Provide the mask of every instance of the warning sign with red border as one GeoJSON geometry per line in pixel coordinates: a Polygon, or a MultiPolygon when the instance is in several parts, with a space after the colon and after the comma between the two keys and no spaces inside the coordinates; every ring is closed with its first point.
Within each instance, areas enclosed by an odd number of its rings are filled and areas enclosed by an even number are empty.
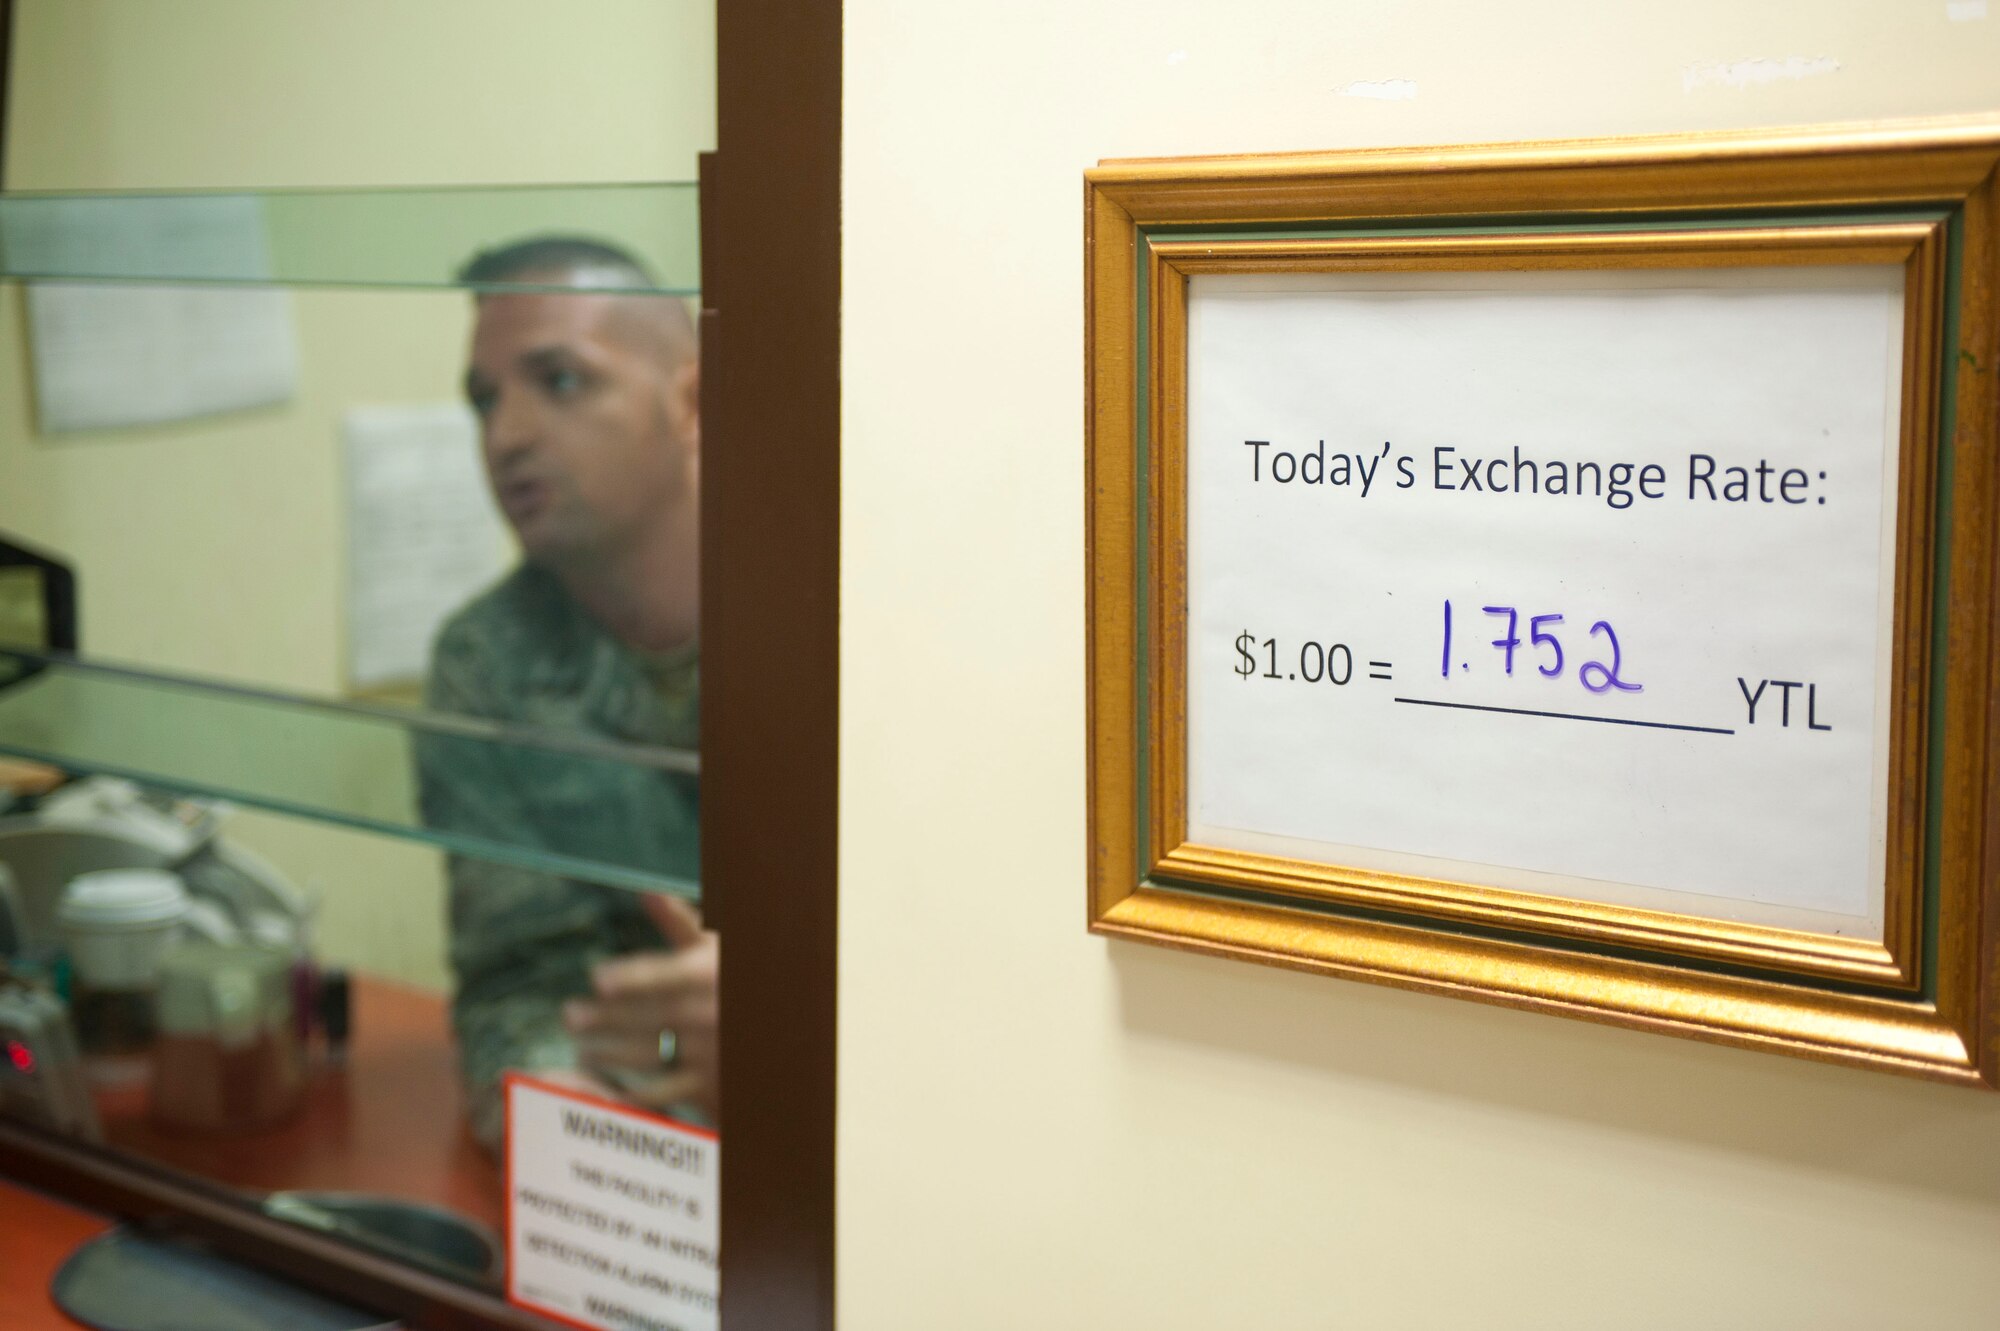
{"type": "Polygon", "coordinates": [[[519,1074],[506,1077],[507,1297],[519,1306],[587,1331],[716,1331],[719,1326],[719,1139],[713,1132],[519,1074]]]}

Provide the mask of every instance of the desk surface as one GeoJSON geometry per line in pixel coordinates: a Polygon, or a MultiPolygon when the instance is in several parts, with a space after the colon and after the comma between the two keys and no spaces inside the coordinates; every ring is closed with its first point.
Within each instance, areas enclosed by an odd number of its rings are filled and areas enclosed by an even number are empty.
{"type": "Polygon", "coordinates": [[[12,1331],[71,1331],[80,1325],[58,1311],[49,1293],[51,1281],[71,1252],[84,1241],[111,1228],[114,1222],[103,1216],[84,1211],[34,1191],[0,1180],[0,1287],[0,1326],[12,1331]]]}
{"type": "MultiPolygon", "coordinates": [[[[216,1136],[164,1132],[147,1120],[143,1098],[105,1098],[100,1103],[107,1144],[145,1159],[258,1194],[280,1188],[364,1192],[441,1205],[501,1232],[504,1182],[499,1164],[475,1143],[467,1130],[445,998],[419,989],[356,976],[353,986],[353,1034],[344,1067],[315,1060],[304,1107],[291,1121],[262,1133],[216,1136]]],[[[7,1331],[71,1331],[78,1325],[56,1310],[47,1293],[50,1281],[74,1247],[113,1226],[113,1220],[0,1179],[0,1327],[7,1331]]]]}
{"type": "Polygon", "coordinates": [[[478,1146],[468,1132],[444,996],[399,984],[356,976],[352,988],[352,1037],[344,1067],[315,1058],[303,1111],[282,1126],[255,1134],[199,1135],[161,1130],[146,1117],[142,1099],[107,1099],[100,1102],[107,1144],[155,1162],[254,1192],[296,1189],[371,1193],[439,1205],[498,1230],[503,1222],[503,1181],[499,1163],[478,1146]]]}

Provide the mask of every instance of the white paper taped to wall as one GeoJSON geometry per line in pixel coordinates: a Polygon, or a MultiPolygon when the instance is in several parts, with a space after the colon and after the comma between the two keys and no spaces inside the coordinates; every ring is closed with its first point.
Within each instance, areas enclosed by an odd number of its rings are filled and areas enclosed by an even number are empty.
{"type": "MultiPolygon", "coordinates": [[[[260,288],[53,282],[30,285],[28,303],[39,428],[55,433],[163,423],[285,402],[297,391],[297,354],[288,293],[260,288]]],[[[262,214],[253,197],[188,198],[57,201],[10,215],[4,239],[11,268],[20,273],[214,276],[252,282],[270,271],[262,214]]]]}
{"type": "Polygon", "coordinates": [[[1188,462],[1189,838],[1197,843],[1591,899],[1864,934],[1879,927],[1885,869],[1887,707],[1902,274],[1887,267],[1853,269],[1262,278],[1195,277],[1190,295],[1188,462]]]}
{"type": "Polygon", "coordinates": [[[432,639],[445,618],[505,572],[513,557],[510,539],[489,498],[480,463],[477,422],[462,403],[354,408],[343,418],[348,510],[348,676],[351,689],[366,689],[420,680],[426,672],[432,639]]]}

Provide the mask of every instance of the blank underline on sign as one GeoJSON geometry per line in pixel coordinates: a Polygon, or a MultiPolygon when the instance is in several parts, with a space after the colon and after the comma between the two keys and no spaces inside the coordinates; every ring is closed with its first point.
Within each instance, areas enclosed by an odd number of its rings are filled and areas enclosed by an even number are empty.
{"type": "Polygon", "coordinates": [[[1544,717],[1598,723],[1711,734],[1734,735],[1734,729],[1557,712],[1402,697],[1397,697],[1393,700],[1398,703],[1463,710],[1472,710],[1513,715],[1544,717]]]}

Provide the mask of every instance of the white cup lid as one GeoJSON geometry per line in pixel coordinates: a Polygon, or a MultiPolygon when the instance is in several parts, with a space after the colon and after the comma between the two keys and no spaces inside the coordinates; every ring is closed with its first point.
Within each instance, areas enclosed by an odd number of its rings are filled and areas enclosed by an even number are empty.
{"type": "Polygon", "coordinates": [[[83,928],[148,926],[176,922],[188,911],[189,899],[181,878],[170,871],[155,869],[113,869],[88,872],[72,879],[64,889],[58,912],[62,924],[83,928]]]}

